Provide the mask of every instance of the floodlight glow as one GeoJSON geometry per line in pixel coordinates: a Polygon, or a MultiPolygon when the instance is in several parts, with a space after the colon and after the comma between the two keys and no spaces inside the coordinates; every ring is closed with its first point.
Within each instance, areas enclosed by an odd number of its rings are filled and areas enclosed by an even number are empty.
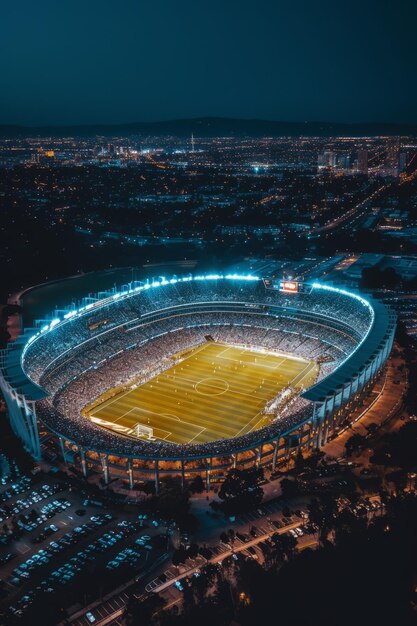
{"type": "Polygon", "coordinates": [[[235,274],[228,274],[224,276],[225,279],[232,280],[239,280],[256,281],[260,280],[259,277],[252,275],[242,275],[234,273],[235,274]]]}
{"type": "MultiPolygon", "coordinates": [[[[61,321],[58,317],[40,329],[40,333],[44,333],[51,330],[59,324],[67,322],[69,320],[90,310],[94,307],[100,307],[110,300],[114,301],[149,289],[172,284],[176,284],[181,282],[223,280],[257,281],[261,280],[258,276],[247,274],[230,273],[226,274],[211,273],[203,275],[191,275],[180,278],[175,278],[167,279],[161,276],[159,280],[155,280],[151,283],[148,278],[146,283],[131,289],[114,293],[110,298],[83,306],[76,310],[72,310],[65,314],[61,321]]],[[[316,282],[312,284],[313,288],[329,291],[352,297],[359,301],[370,310],[373,322],[374,316],[374,312],[372,307],[369,302],[360,296],[352,292],[316,282]]],[[[22,358],[29,343],[29,340],[23,349],[22,358]]],[[[33,336],[34,339],[39,333],[33,336]]]]}
{"type": "Polygon", "coordinates": [[[321,289],[334,292],[354,298],[361,302],[363,305],[368,307],[373,315],[373,309],[369,302],[365,299],[357,294],[353,292],[347,291],[347,290],[315,282],[312,285],[313,288],[321,289]]]}

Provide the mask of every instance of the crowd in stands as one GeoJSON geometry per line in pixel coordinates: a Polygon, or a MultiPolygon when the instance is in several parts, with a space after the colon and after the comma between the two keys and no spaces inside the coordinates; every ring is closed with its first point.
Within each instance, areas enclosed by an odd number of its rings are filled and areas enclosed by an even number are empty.
{"type": "Polygon", "coordinates": [[[135,439],[121,436],[103,428],[78,415],[71,419],[59,411],[47,400],[41,400],[37,405],[37,413],[39,418],[51,431],[63,436],[66,440],[74,442],[86,451],[90,450],[120,457],[125,457],[145,459],[185,459],[227,455],[232,453],[249,449],[263,442],[274,440],[295,428],[302,423],[312,417],[312,403],[302,398],[297,398],[297,402],[287,414],[283,413],[278,420],[263,428],[238,437],[205,443],[174,444],[164,440],[151,441],[143,439],[135,439]]]}
{"type": "Polygon", "coordinates": [[[335,329],[287,317],[274,317],[251,313],[215,313],[211,312],[171,316],[155,322],[138,326],[129,331],[119,329],[99,336],[87,344],[77,347],[56,360],[42,375],[39,382],[50,394],[55,393],[65,384],[89,370],[106,368],[108,388],[125,382],[138,372],[145,372],[149,363],[163,362],[164,356],[178,352],[209,334],[217,341],[243,345],[256,345],[272,351],[295,355],[311,360],[328,355],[328,363],[322,363],[321,377],[326,375],[357,346],[355,339],[335,329]],[[118,359],[111,372],[110,361],[118,359]],[[113,371],[115,385],[110,384],[113,371]],[[127,364],[128,372],[123,368],[123,361],[127,364]],[[164,337],[160,343],[156,342],[157,337],[164,337]],[[152,339],[153,350],[149,352],[152,339]],[[138,356],[132,354],[139,349],[138,356]],[[177,331],[184,329],[182,333],[177,331]]]}
{"type": "Polygon", "coordinates": [[[84,351],[99,337],[105,341],[108,335],[112,335],[112,340],[116,340],[117,334],[140,325],[143,330],[143,321],[153,312],[159,311],[162,317],[163,312],[174,307],[190,307],[219,302],[240,303],[241,307],[259,305],[266,312],[274,313],[274,306],[282,309],[283,314],[292,315],[301,314],[326,319],[337,325],[344,325],[359,340],[368,330],[372,320],[371,311],[357,299],[343,294],[314,289],[310,293],[294,294],[288,295],[278,291],[266,290],[261,280],[257,282],[222,280],[213,281],[193,281],[149,289],[132,295],[114,300],[104,306],[98,306],[57,326],[52,330],[43,334],[30,345],[24,357],[24,366],[26,371],[34,381],[38,383],[46,368],[63,354],[81,345],[84,351]]]}
{"type": "Polygon", "coordinates": [[[192,455],[225,454],[237,449],[247,447],[251,442],[273,437],[290,429],[309,417],[312,409],[311,403],[300,397],[294,399],[285,409],[280,411],[276,420],[264,429],[229,441],[219,441],[206,444],[193,444],[179,445],[163,441],[132,440],[115,434],[91,422],[80,414],[82,409],[111,388],[127,384],[139,375],[141,383],[172,366],[172,355],[202,343],[209,337],[217,341],[254,348],[263,348],[280,353],[287,353],[310,359],[314,352],[318,355],[331,354],[332,362],[322,364],[323,368],[334,369],[346,355],[341,345],[347,350],[352,350],[355,344],[353,339],[327,328],[307,322],[307,331],[315,331],[315,335],[307,335],[304,323],[288,318],[274,318],[251,314],[209,313],[199,313],[195,315],[179,316],[152,324],[154,339],[142,339],[133,347],[118,353],[114,357],[71,378],[69,374],[74,374],[74,362],[81,366],[81,355],[52,370],[44,381],[44,386],[51,394],[50,398],[38,404],[38,416],[55,432],[60,433],[88,448],[123,456],[142,456],[180,458],[192,455]],[[174,328],[179,323],[192,322],[194,326],[174,328]],[[171,330],[161,334],[162,327],[167,328],[168,322],[171,330]]]}
{"type": "Polygon", "coordinates": [[[319,379],[327,376],[352,352],[371,326],[372,312],[358,300],[346,295],[314,289],[311,293],[287,295],[277,291],[266,290],[262,282],[219,280],[215,281],[193,281],[149,289],[129,297],[122,297],[74,318],[43,334],[29,346],[24,358],[25,371],[50,394],[47,399],[37,402],[37,415],[53,431],[86,448],[116,455],[143,458],[184,458],[228,454],[235,450],[246,449],[260,441],[271,440],[291,430],[312,415],[312,404],[301,396],[292,399],[269,426],[231,440],[181,445],[159,440],[153,441],[123,437],[101,427],[81,415],[81,410],[110,389],[126,385],[138,378],[143,382],[172,366],[172,356],[212,338],[216,341],[292,355],[320,362],[319,379]]]}

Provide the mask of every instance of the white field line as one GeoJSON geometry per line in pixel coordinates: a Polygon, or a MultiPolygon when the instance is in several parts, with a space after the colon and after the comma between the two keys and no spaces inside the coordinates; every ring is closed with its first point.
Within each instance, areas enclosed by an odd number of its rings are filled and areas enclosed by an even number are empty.
{"type": "MultiPolygon", "coordinates": [[[[261,411],[260,411],[250,419],[234,436],[235,437],[239,436],[240,433],[249,426],[254,419],[258,418],[258,416],[263,412],[261,411]]],[[[254,429],[252,428],[247,432],[250,432],[254,429]]],[[[260,421],[259,419],[258,421],[260,421]]]]}
{"type": "Polygon", "coordinates": [[[193,441],[199,436],[206,430],[208,429],[204,428],[206,427],[202,428],[201,432],[196,435],[191,439],[190,439],[188,443],[191,443],[193,441]]]}
{"type": "MultiPolygon", "coordinates": [[[[114,424],[120,420],[133,411],[140,411],[151,414],[151,415],[155,420],[159,417],[163,417],[163,418],[178,422],[185,425],[190,426],[194,429],[199,429],[199,431],[191,441],[200,435],[206,428],[193,423],[182,419],[175,415],[156,413],[142,407],[134,407],[126,412],[120,417],[112,422],[114,424]]],[[[145,426],[149,425],[154,429],[169,433],[166,438],[165,436],[165,441],[173,433],[166,430],[157,426],[152,426],[151,424],[147,424],[143,423],[138,420],[136,423],[141,424],[145,426]]]]}

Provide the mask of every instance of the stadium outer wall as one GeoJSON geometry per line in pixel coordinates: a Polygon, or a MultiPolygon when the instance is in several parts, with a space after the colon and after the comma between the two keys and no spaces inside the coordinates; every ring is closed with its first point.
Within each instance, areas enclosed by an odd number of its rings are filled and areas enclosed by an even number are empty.
{"type": "MultiPolygon", "coordinates": [[[[48,394],[43,388],[27,376],[24,367],[24,353],[37,337],[60,328],[60,324],[74,319],[90,310],[96,311],[120,301],[120,296],[114,292],[101,294],[84,301],[76,315],[65,318],[69,311],[61,312],[62,322],[56,316],[45,325],[45,320],[36,328],[24,332],[16,342],[0,353],[0,387],[6,402],[10,422],[15,433],[22,441],[27,451],[37,460],[44,457],[54,462],[60,460],[86,477],[92,472],[100,473],[105,486],[112,480],[122,479],[131,490],[137,481],[154,480],[158,492],[161,476],[168,474],[180,475],[183,485],[187,479],[201,474],[208,489],[232,467],[247,467],[253,465],[269,467],[273,472],[282,461],[286,461],[300,449],[318,449],[339,432],[349,421],[350,416],[366,399],[382,372],[392,347],[395,331],[395,314],[381,303],[370,299],[366,300],[354,293],[314,283],[312,289],[355,299],[372,312],[369,327],[356,348],[334,372],[302,394],[311,404],[311,412],[290,428],[266,434],[261,430],[255,431],[248,445],[233,445],[234,440],[229,440],[230,448],[226,452],[206,451],[202,454],[178,455],[120,455],[98,448],[93,442],[88,446],[42,420],[40,408],[48,394]]],[[[251,277],[209,275],[198,279],[220,283],[230,279],[244,285],[259,279],[251,277]]],[[[122,297],[133,297],[137,293],[138,285],[132,285],[123,291],[122,297]]],[[[168,285],[171,281],[165,281],[150,286],[168,285]]],[[[186,280],[198,280],[194,277],[186,280]]]]}

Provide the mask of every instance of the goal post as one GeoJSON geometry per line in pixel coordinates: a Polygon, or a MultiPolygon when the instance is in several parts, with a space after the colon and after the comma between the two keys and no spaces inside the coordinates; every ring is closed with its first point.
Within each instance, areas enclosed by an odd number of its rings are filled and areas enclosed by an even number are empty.
{"type": "Polygon", "coordinates": [[[153,428],[140,423],[138,423],[127,433],[130,435],[139,438],[143,438],[154,441],[155,439],[153,432],[153,428]]]}

